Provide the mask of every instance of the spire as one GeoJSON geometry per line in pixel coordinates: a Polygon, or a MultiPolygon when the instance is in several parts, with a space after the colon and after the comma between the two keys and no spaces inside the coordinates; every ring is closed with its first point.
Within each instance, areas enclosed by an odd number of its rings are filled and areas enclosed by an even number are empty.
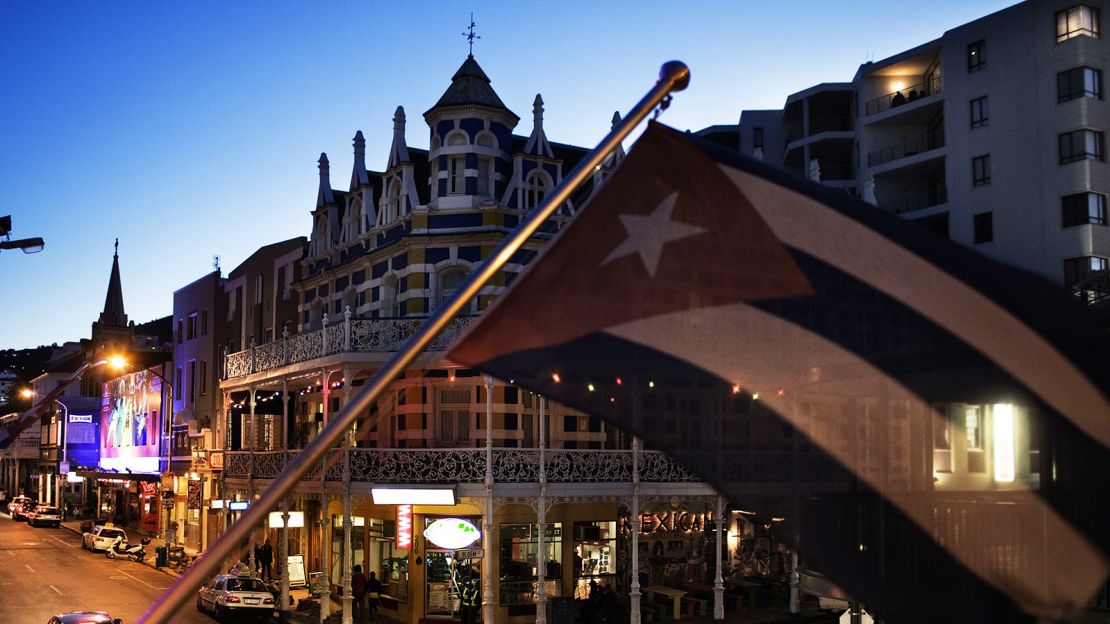
{"type": "Polygon", "coordinates": [[[533,108],[534,124],[533,131],[524,148],[524,153],[533,155],[542,156],[549,158],[554,158],[552,150],[545,135],[543,128],[543,115],[544,111],[543,102],[541,95],[537,94],[534,100],[533,108]]]}
{"type": "Polygon", "coordinates": [[[406,115],[402,106],[398,106],[393,117],[394,127],[394,134],[387,168],[391,169],[399,164],[403,162],[410,162],[405,136],[406,115]]]}
{"type": "MultiPolygon", "coordinates": [[[[615,149],[607,160],[606,165],[611,168],[614,168],[622,162],[625,156],[625,152],[622,144],[618,144],[617,148],[615,149]]],[[[615,111],[611,119],[611,129],[615,129],[621,123],[622,119],[619,111],[615,111]]]]}
{"type": "Polygon", "coordinates": [[[442,108],[462,106],[480,106],[505,112],[514,119],[514,127],[518,118],[505,105],[491,87],[489,78],[471,54],[463,63],[452,77],[452,83],[433,107],[424,113],[426,120],[432,112],[442,108]]]}
{"type": "Polygon", "coordinates": [[[113,257],[113,261],[104,308],[99,317],[98,323],[101,328],[110,327],[123,328],[127,327],[127,315],[125,314],[118,260],[118,237],[115,241],[115,249],[113,257]]]}
{"type": "Polygon", "coordinates": [[[334,197],[332,189],[330,185],[330,171],[329,162],[326,153],[322,152],[318,161],[320,179],[317,204],[317,209],[327,204],[334,203],[334,197]]]}
{"type": "Polygon", "coordinates": [[[353,190],[361,186],[369,184],[368,175],[365,164],[365,139],[360,129],[353,138],[354,154],[354,162],[350,186],[350,189],[353,190]]]}

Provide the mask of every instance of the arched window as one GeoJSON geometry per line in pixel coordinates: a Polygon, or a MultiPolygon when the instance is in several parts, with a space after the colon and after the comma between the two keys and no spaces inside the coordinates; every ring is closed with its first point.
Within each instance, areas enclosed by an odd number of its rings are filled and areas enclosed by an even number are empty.
{"type": "Polygon", "coordinates": [[[550,188],[550,186],[547,176],[539,170],[534,170],[527,175],[524,193],[524,209],[530,210],[539,205],[544,199],[550,188]]]}
{"type": "Polygon", "coordinates": [[[465,132],[461,131],[454,131],[447,135],[447,145],[452,146],[467,145],[469,142],[468,138],[465,132]]]}
{"type": "Polygon", "coordinates": [[[496,146],[496,141],[494,135],[487,131],[483,131],[477,135],[476,144],[480,146],[492,148],[496,146]]]}
{"type": "Polygon", "coordinates": [[[381,225],[387,225],[400,217],[401,213],[401,183],[398,176],[394,176],[390,181],[384,198],[382,204],[382,216],[381,225]]]}
{"type": "MultiPolygon", "coordinates": [[[[440,272],[438,276],[437,285],[437,293],[436,302],[437,308],[443,305],[453,295],[469,276],[470,272],[467,268],[461,267],[450,267],[440,272]]],[[[473,305],[468,305],[464,312],[468,313],[473,312],[473,305]]]]}
{"type": "Polygon", "coordinates": [[[357,197],[350,200],[347,215],[344,221],[342,241],[347,242],[353,241],[357,239],[361,233],[359,228],[362,220],[362,203],[357,197]]]}

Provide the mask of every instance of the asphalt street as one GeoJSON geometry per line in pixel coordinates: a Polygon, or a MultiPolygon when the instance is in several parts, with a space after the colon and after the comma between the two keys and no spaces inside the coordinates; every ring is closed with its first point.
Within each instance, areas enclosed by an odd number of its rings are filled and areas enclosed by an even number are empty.
{"type": "MultiPolygon", "coordinates": [[[[134,623],[146,609],[173,581],[173,577],[133,561],[108,559],[102,553],[93,553],[82,549],[80,536],[62,528],[33,528],[26,523],[11,520],[6,513],[0,513],[0,593],[3,597],[5,621],[21,624],[45,624],[54,614],[84,610],[106,611],[114,618],[119,618],[126,624],[134,623]]],[[[184,624],[214,624],[212,617],[198,613],[191,603],[172,621],[184,624]]]]}

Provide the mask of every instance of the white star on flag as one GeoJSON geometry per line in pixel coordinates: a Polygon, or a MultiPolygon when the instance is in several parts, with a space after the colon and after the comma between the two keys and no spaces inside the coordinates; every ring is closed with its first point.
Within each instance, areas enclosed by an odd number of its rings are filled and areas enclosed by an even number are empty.
{"type": "Polygon", "coordinates": [[[675,221],[671,218],[679,193],[675,191],[664,199],[649,216],[620,214],[619,217],[628,235],[626,239],[605,258],[601,265],[603,266],[613,260],[632,254],[638,254],[650,276],[654,277],[661,257],[663,246],[668,242],[696,235],[705,232],[703,228],[675,221]]]}

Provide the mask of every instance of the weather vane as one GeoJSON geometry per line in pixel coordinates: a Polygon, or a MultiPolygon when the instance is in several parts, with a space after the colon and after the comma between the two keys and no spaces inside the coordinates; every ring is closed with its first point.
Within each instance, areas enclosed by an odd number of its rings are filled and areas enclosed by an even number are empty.
{"type": "Polygon", "coordinates": [[[473,56],[473,44],[475,39],[480,39],[481,37],[475,34],[475,28],[476,24],[473,18],[473,13],[470,14],[470,21],[468,31],[461,34],[467,39],[469,46],[469,55],[473,56]]]}

